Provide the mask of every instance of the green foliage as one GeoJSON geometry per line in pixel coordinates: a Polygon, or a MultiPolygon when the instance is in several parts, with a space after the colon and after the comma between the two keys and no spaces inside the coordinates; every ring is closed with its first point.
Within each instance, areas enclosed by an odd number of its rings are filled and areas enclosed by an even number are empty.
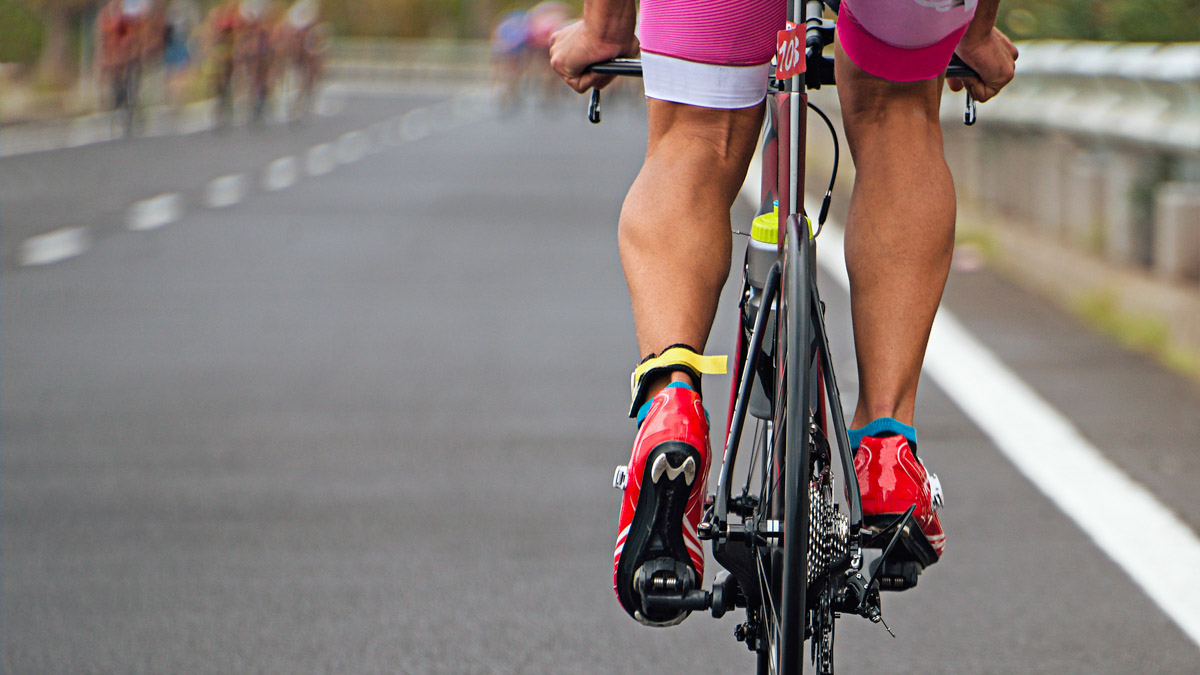
{"type": "Polygon", "coordinates": [[[36,60],[41,51],[45,38],[45,30],[42,22],[31,13],[11,0],[0,0],[0,63],[4,62],[29,64],[36,60]]]}
{"type": "Polygon", "coordinates": [[[1161,42],[1200,41],[1200,0],[1003,0],[998,26],[1017,39],[1046,38],[1161,42]]]}

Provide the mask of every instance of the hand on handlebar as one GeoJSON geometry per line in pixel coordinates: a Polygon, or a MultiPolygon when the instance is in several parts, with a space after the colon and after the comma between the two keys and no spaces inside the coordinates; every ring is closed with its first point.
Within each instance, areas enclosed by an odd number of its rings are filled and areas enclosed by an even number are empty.
{"type": "Polygon", "coordinates": [[[575,91],[583,93],[592,88],[601,89],[613,80],[614,75],[605,75],[584,71],[593,64],[619,57],[636,55],[639,50],[639,43],[636,37],[631,35],[626,43],[608,42],[603,40],[590,30],[583,20],[568,25],[553,34],[550,39],[550,64],[554,71],[575,91]]]}
{"type": "Polygon", "coordinates": [[[947,82],[951,90],[956,92],[966,88],[976,101],[983,102],[993,97],[1006,85],[1011,81],[1015,73],[1015,62],[1019,54],[1018,50],[1009,39],[999,29],[993,28],[984,39],[977,41],[968,41],[965,37],[955,52],[964,62],[979,74],[979,78],[948,78],[947,82]]]}

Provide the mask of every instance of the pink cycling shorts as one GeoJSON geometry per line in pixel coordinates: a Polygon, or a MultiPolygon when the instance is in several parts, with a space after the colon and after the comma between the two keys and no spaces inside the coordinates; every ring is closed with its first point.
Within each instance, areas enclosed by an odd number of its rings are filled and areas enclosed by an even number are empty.
{"type": "MultiPolygon", "coordinates": [[[[775,52],[777,31],[785,27],[786,0],[642,0],[639,27],[647,97],[707,107],[738,108],[757,104],[765,96],[770,63],[775,52]]],[[[894,81],[914,81],[936,78],[945,68],[975,12],[977,0],[842,0],[837,31],[844,50],[853,62],[872,75],[894,81]]]]}

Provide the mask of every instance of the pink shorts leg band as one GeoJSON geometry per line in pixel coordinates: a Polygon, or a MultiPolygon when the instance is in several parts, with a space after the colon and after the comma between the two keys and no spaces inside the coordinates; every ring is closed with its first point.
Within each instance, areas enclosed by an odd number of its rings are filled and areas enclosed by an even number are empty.
{"type": "Polygon", "coordinates": [[[883,2],[876,0],[843,0],[838,19],[837,32],[843,48],[852,61],[869,74],[888,80],[905,82],[932,79],[943,73],[974,14],[975,0],[968,0],[964,3],[906,0],[883,2]]]}

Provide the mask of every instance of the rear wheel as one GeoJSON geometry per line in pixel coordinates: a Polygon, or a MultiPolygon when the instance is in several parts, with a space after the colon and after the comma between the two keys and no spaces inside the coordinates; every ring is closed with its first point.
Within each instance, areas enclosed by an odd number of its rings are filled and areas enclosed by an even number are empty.
{"type": "Polygon", "coordinates": [[[765,548],[769,552],[764,563],[766,592],[763,597],[759,651],[759,673],[801,673],[803,668],[807,611],[806,606],[809,536],[809,438],[810,410],[815,407],[815,379],[811,373],[811,340],[808,242],[801,242],[797,218],[790,218],[786,226],[778,321],[775,419],[772,426],[768,489],[764,490],[764,508],[760,511],[775,524],[782,535],[776,546],[765,548]]]}

